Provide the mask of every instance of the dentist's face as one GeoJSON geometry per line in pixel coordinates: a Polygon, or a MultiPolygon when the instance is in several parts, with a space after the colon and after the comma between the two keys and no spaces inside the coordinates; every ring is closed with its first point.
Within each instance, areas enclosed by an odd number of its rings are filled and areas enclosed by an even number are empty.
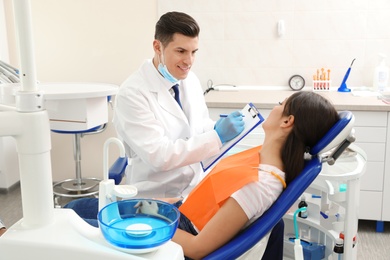
{"type": "Polygon", "coordinates": [[[169,42],[167,46],[163,47],[161,42],[155,40],[155,50],[159,56],[161,62],[167,66],[168,70],[176,79],[181,80],[186,78],[193,64],[195,59],[195,55],[198,49],[198,37],[193,38],[185,36],[181,34],[176,33],[173,37],[173,41],[169,42]]]}

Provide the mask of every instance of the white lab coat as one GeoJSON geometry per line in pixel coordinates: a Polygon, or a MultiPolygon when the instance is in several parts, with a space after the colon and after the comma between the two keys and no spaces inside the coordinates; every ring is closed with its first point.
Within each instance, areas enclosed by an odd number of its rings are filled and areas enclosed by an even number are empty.
{"type": "Polygon", "coordinates": [[[130,163],[126,169],[127,183],[137,186],[138,192],[138,197],[177,197],[187,195],[200,180],[200,175],[204,172],[199,162],[218,153],[222,145],[217,133],[213,130],[215,122],[209,118],[208,110],[204,100],[203,91],[198,79],[191,71],[186,79],[179,82],[180,96],[183,109],[182,110],[169,91],[173,84],[161,76],[153,65],[152,60],[147,60],[140,69],[128,78],[121,86],[116,97],[113,121],[119,138],[124,142],[126,152],[130,163]]]}

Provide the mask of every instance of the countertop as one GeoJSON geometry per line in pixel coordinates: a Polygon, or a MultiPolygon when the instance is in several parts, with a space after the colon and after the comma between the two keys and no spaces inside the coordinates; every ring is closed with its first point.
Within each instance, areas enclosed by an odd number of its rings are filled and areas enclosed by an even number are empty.
{"type": "MultiPolygon", "coordinates": [[[[278,90],[262,89],[241,89],[237,91],[210,91],[205,95],[206,103],[209,108],[228,108],[239,109],[245,106],[248,102],[252,102],[258,109],[272,109],[278,102],[282,101],[294,93],[294,91],[287,89],[278,90]]],[[[355,96],[360,94],[364,95],[365,90],[359,93],[355,90],[354,92],[339,92],[331,90],[332,91],[318,91],[317,93],[329,99],[333,103],[337,110],[364,111],[390,111],[390,105],[385,103],[376,96],[370,95],[370,93],[366,96],[355,96]]],[[[311,91],[311,88],[300,90],[303,91],[311,91]]]]}

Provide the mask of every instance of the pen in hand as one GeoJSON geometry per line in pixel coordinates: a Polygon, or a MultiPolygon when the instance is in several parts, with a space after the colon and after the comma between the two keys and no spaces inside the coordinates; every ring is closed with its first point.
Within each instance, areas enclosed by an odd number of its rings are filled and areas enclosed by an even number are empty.
{"type": "MultiPolygon", "coordinates": [[[[220,117],[223,118],[228,116],[228,114],[220,114],[220,117]]],[[[242,117],[245,117],[245,115],[242,115],[242,117]]]]}

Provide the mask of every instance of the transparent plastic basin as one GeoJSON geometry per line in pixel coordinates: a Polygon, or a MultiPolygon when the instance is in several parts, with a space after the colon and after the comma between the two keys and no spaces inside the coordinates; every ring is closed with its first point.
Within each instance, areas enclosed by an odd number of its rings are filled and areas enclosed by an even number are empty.
{"type": "Polygon", "coordinates": [[[104,237],[110,244],[123,251],[133,253],[144,253],[152,251],[156,249],[171,239],[177,229],[180,213],[174,205],[161,201],[149,199],[131,199],[127,200],[119,201],[110,204],[101,209],[98,214],[98,220],[100,229],[104,237]]]}

